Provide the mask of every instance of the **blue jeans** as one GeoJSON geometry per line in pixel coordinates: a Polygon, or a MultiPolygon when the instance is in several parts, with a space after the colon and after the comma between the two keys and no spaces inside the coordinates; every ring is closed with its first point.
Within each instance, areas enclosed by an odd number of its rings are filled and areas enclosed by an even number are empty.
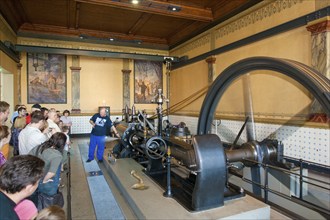
{"type": "Polygon", "coordinates": [[[40,180],[38,188],[38,192],[45,194],[49,196],[55,195],[57,193],[58,189],[58,188],[60,181],[61,164],[60,165],[54,177],[50,179],[54,180],[46,183],[42,183],[43,181],[44,180],[40,180]]]}
{"type": "Polygon", "coordinates": [[[93,160],[94,158],[94,154],[96,146],[97,146],[97,155],[96,155],[98,160],[103,160],[103,156],[105,145],[105,140],[106,136],[96,136],[92,134],[90,136],[90,140],[89,151],[88,158],[89,160],[93,160]]]}

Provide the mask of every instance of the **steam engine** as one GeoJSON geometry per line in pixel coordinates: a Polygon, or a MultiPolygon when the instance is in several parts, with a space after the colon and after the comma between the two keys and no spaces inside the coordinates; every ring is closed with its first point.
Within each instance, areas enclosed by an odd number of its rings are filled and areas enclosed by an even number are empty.
{"type": "Polygon", "coordinates": [[[162,106],[164,98],[160,89],[155,100],[158,105],[157,112],[158,119],[157,128],[154,126],[155,122],[142,112],[136,112],[134,105],[131,111],[126,107],[124,111],[124,120],[116,126],[117,131],[121,134],[121,139],[119,144],[114,147],[113,154],[118,158],[133,158],[145,167],[145,172],[165,189],[169,196],[172,196],[185,207],[189,210],[194,211],[198,211],[223,206],[224,201],[244,196],[244,189],[231,184],[227,180],[228,170],[236,169],[244,166],[258,166],[252,161],[274,164],[279,164],[281,161],[282,147],[277,141],[271,140],[266,140],[262,142],[255,141],[246,143],[241,146],[223,144],[218,136],[213,134],[199,135],[191,136],[189,130],[183,122],[175,126],[166,121],[166,125],[162,123],[162,106]]]}

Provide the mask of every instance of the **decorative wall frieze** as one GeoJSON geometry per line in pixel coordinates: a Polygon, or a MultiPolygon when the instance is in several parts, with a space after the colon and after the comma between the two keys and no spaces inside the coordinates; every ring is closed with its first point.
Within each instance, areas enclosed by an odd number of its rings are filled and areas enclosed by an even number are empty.
{"type": "Polygon", "coordinates": [[[214,30],[213,32],[196,39],[191,40],[191,42],[176,50],[173,50],[172,53],[183,55],[192,50],[208,44],[212,45],[211,39],[213,41],[246,27],[273,15],[281,12],[294,6],[295,5],[303,2],[303,0],[276,0],[271,3],[264,6],[230,23],[226,24],[219,28],[214,30]],[[213,40],[211,36],[211,35],[213,35],[213,40]]]}
{"type": "Polygon", "coordinates": [[[187,52],[200,47],[205,45],[206,44],[210,44],[211,37],[208,33],[207,35],[201,37],[188,44],[181,48],[181,54],[183,54],[187,53],[187,52]]]}
{"type": "Polygon", "coordinates": [[[288,9],[295,5],[303,2],[303,0],[278,0],[261,8],[245,16],[220,28],[215,31],[215,38],[217,39],[225,36],[229,34],[237,31],[264,19],[272,16],[275,14],[279,13],[284,10],[288,9]]]}
{"type": "Polygon", "coordinates": [[[38,40],[31,38],[20,38],[19,40],[19,44],[24,45],[30,46],[47,47],[57,48],[74,49],[80,50],[101,51],[109,52],[126,53],[136,53],[148,55],[159,55],[168,56],[168,52],[159,50],[143,49],[137,48],[125,47],[106,45],[97,44],[93,45],[87,44],[82,44],[77,42],[69,43],[64,41],[50,40],[38,40]]]}
{"type": "Polygon", "coordinates": [[[35,39],[31,40],[30,40],[23,39],[19,41],[19,44],[24,45],[30,46],[47,47],[62,48],[73,49],[72,45],[68,44],[64,42],[46,41],[36,41],[35,39]]]}

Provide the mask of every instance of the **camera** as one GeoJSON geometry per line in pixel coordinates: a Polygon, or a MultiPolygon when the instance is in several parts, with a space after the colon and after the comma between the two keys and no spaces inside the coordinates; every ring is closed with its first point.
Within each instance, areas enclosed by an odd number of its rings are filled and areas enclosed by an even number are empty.
{"type": "Polygon", "coordinates": [[[164,57],[164,61],[173,61],[174,59],[174,57],[164,57]]]}

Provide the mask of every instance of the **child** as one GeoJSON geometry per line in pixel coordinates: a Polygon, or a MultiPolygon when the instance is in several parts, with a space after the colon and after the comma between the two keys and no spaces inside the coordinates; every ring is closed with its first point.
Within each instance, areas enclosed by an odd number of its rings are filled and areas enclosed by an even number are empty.
{"type": "Polygon", "coordinates": [[[71,126],[72,126],[72,122],[69,116],[70,116],[70,112],[69,110],[65,110],[64,109],[63,114],[60,118],[60,119],[63,123],[63,126],[68,126],[69,128],[69,133],[67,134],[70,134],[71,126]]]}
{"type": "Polygon", "coordinates": [[[52,206],[50,206],[41,210],[35,219],[38,220],[51,220],[49,219],[56,220],[64,220],[66,219],[65,212],[61,207],[54,205],[52,206]]]}

